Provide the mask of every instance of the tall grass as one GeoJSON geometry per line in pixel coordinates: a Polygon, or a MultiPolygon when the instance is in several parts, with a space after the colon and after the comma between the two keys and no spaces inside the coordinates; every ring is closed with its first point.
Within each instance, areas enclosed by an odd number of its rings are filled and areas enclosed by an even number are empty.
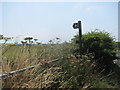
{"type": "MultiPolygon", "coordinates": [[[[22,72],[12,75],[5,79],[4,78],[2,84],[4,88],[77,88],[81,89],[88,88],[92,88],[96,87],[96,88],[100,87],[105,88],[113,88],[116,86],[109,85],[106,80],[106,82],[103,81],[106,79],[99,79],[103,77],[101,74],[96,71],[96,64],[95,62],[91,62],[91,57],[86,56],[88,55],[83,55],[82,59],[78,60],[78,58],[77,60],[73,54],[72,56],[70,44],[59,44],[55,45],[40,45],[28,46],[25,48],[24,48],[21,46],[14,46],[9,49],[2,57],[3,62],[2,67],[2,72],[4,73],[19,69],[24,68],[29,66],[39,64],[43,66],[39,66],[33,69],[22,72]],[[59,57],[64,57],[64,59],[62,60],[51,63],[46,63],[46,61],[57,58],[61,58],[59,57]]],[[[3,51],[8,48],[9,47],[3,47],[3,51]]]]}
{"type": "MultiPolygon", "coordinates": [[[[38,64],[42,64],[47,61],[53,59],[58,58],[63,56],[62,51],[63,53],[62,47],[61,49],[61,45],[37,45],[33,46],[28,46],[25,48],[24,48],[21,46],[14,46],[12,47],[7,51],[6,52],[2,57],[3,62],[2,67],[2,72],[4,73],[19,69],[24,68],[29,66],[38,64]]],[[[24,73],[16,74],[11,77],[7,78],[8,79],[3,80],[3,87],[21,87],[19,86],[25,82],[29,82],[28,81],[30,82],[35,79],[40,79],[42,74],[41,72],[41,74],[39,73],[40,74],[36,73],[40,70],[36,69],[34,70],[25,71],[24,73]],[[33,78],[34,77],[36,78],[33,78]]],[[[53,68],[53,69],[55,68],[51,67],[47,69],[44,69],[46,70],[42,73],[49,71],[53,68]]],[[[9,47],[3,47],[3,51],[8,48],[9,47]]],[[[48,73],[51,74],[55,74],[53,73],[48,73]]],[[[49,66],[48,63],[47,66],[49,66]]],[[[40,83],[39,80],[38,83],[40,83]]],[[[44,82],[42,81],[41,81],[42,83],[44,82]]],[[[43,87],[43,85],[40,86],[43,87]]],[[[55,72],[57,72],[56,70],[55,72]]],[[[43,75],[42,77],[44,77],[43,75]]],[[[32,87],[34,87],[33,85],[32,87]]],[[[40,69],[41,71],[41,68],[40,69]]]]}

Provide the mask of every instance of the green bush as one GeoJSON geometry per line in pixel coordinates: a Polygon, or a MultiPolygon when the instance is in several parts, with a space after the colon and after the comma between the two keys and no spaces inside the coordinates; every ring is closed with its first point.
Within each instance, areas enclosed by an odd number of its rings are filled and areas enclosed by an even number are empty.
{"type": "MultiPolygon", "coordinates": [[[[94,60],[96,60],[101,67],[101,65],[106,66],[106,68],[110,67],[113,62],[113,59],[117,58],[115,52],[116,45],[113,37],[111,37],[109,33],[102,31],[96,30],[94,31],[89,32],[86,34],[82,35],[82,39],[83,45],[82,50],[83,54],[90,53],[92,53],[94,56],[94,60]]],[[[79,41],[79,36],[77,35],[76,34],[72,40],[72,44],[74,45],[74,49],[76,53],[79,49],[78,44],[77,42],[79,41]]]]}
{"type": "Polygon", "coordinates": [[[116,42],[116,45],[119,50],[120,50],[120,42],[116,42]]]}

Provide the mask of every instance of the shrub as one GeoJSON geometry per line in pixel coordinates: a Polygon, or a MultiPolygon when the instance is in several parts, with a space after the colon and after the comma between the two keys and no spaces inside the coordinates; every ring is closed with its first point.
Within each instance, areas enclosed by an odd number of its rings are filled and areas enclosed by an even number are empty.
{"type": "MultiPolygon", "coordinates": [[[[100,66],[101,65],[106,66],[106,68],[110,67],[113,62],[113,59],[117,58],[115,53],[115,49],[116,47],[115,42],[113,37],[111,37],[109,33],[102,31],[96,30],[94,31],[88,32],[88,33],[83,35],[82,38],[83,42],[83,46],[82,48],[83,54],[90,53],[94,54],[94,60],[96,60],[100,66]]],[[[72,40],[72,44],[74,45],[75,51],[78,51],[79,49],[77,41],[79,40],[79,36],[77,35],[76,34],[72,40]]]]}
{"type": "Polygon", "coordinates": [[[116,42],[116,46],[118,50],[119,49],[120,51],[120,42],[116,42]]]}

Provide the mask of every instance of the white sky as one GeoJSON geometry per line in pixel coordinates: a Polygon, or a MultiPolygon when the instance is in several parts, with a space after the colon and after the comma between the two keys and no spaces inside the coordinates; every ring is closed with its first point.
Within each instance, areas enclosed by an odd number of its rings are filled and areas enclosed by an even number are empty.
{"type": "Polygon", "coordinates": [[[0,15],[1,20],[0,25],[2,32],[1,32],[4,36],[8,36],[15,37],[12,41],[9,42],[15,42],[16,38],[17,39],[19,42],[25,37],[28,36],[32,36],[39,39],[39,41],[46,42],[47,42],[51,39],[58,37],[62,39],[62,41],[69,41],[76,34],[78,30],[74,30],[71,25],[79,20],[83,21],[82,22],[83,34],[87,32],[97,28],[97,29],[104,30],[110,33],[111,33],[111,35],[116,37],[117,40],[118,36],[118,3],[116,2],[4,2],[0,3],[0,12],[2,12],[0,15]],[[17,38],[16,37],[18,37],[18,39],[17,38]]]}

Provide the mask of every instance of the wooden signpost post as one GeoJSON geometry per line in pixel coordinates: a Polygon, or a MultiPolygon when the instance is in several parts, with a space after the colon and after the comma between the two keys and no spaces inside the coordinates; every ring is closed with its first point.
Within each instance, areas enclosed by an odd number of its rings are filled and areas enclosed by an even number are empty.
{"type": "Polygon", "coordinates": [[[73,26],[74,29],[79,29],[79,53],[81,57],[82,53],[82,30],[81,21],[78,21],[78,23],[74,23],[73,26]]]}

